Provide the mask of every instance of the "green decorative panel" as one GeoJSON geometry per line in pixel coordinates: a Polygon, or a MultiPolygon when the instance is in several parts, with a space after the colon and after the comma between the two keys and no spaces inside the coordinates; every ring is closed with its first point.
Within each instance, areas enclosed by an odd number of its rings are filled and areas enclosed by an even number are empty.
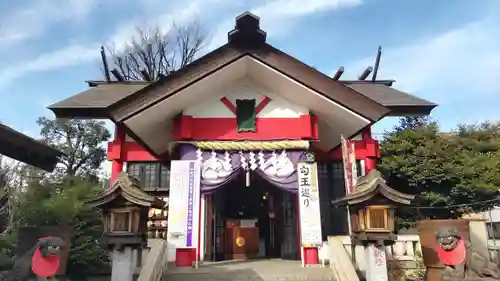
{"type": "Polygon", "coordinates": [[[256,130],[256,99],[246,99],[242,100],[236,99],[236,114],[237,120],[238,132],[255,132],[256,130]]]}

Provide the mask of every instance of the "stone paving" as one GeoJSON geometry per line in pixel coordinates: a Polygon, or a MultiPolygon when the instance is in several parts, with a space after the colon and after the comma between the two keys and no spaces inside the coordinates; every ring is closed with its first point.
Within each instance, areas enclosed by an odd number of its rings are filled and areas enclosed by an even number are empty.
{"type": "Polygon", "coordinates": [[[228,261],[220,262],[205,263],[197,269],[191,268],[181,268],[169,267],[165,273],[162,281],[231,281],[235,280],[248,281],[289,281],[287,280],[320,281],[335,280],[332,269],[328,267],[322,268],[318,266],[310,267],[301,267],[300,261],[294,261],[275,259],[267,259],[263,260],[228,261]]]}

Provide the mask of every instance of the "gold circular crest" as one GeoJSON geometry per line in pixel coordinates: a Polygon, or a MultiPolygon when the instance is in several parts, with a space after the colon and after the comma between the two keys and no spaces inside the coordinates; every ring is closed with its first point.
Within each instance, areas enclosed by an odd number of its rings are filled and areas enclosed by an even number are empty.
{"type": "Polygon", "coordinates": [[[241,247],[245,245],[245,239],[242,237],[238,237],[235,242],[238,247],[241,247]]]}

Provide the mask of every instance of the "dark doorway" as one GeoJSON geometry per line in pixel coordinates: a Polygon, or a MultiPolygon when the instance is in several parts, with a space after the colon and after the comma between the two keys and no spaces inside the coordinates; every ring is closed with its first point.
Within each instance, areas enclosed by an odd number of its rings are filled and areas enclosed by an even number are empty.
{"type": "Polygon", "coordinates": [[[223,187],[212,194],[212,242],[212,255],[211,260],[218,261],[222,260],[246,258],[279,258],[288,257],[297,258],[293,253],[299,251],[288,248],[297,248],[296,213],[292,205],[296,205],[295,194],[291,194],[276,187],[255,175],[252,175],[249,187],[246,183],[245,174],[242,174],[239,178],[223,187]],[[235,250],[235,236],[245,236],[246,244],[235,250]],[[237,250],[246,251],[243,255],[234,254],[237,250]],[[250,229],[255,220],[255,229],[250,229]],[[248,233],[253,231],[253,235],[248,233]]]}

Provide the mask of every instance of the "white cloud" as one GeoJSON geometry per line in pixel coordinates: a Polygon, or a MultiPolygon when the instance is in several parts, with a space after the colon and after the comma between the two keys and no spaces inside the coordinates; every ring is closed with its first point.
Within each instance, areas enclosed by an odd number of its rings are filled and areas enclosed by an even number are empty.
{"type": "MultiPolygon", "coordinates": [[[[65,46],[57,50],[42,54],[35,58],[22,61],[12,66],[7,66],[0,73],[0,88],[4,87],[14,80],[22,77],[30,73],[53,70],[76,65],[99,58],[99,48],[102,43],[113,44],[118,51],[126,47],[132,36],[137,35],[137,26],[157,25],[163,28],[163,32],[168,32],[173,22],[182,23],[195,19],[202,13],[223,14],[227,9],[240,4],[227,0],[193,0],[175,3],[167,7],[162,3],[151,0],[149,8],[153,11],[152,15],[145,18],[130,19],[116,28],[115,32],[109,36],[108,42],[94,42],[89,44],[65,46]],[[205,11],[208,7],[214,7],[218,8],[205,11]]],[[[29,38],[41,32],[46,25],[71,18],[80,19],[86,16],[97,2],[93,0],[51,0],[49,1],[38,1],[36,5],[25,10],[20,10],[12,16],[4,33],[0,28],[0,37],[7,36],[12,40],[29,38]],[[19,19],[28,15],[32,16],[24,26],[35,26],[30,32],[22,33],[25,29],[20,26],[19,19]]],[[[291,20],[317,13],[360,4],[362,0],[313,0],[305,6],[302,1],[294,0],[271,0],[250,10],[263,19],[263,27],[271,36],[281,34],[291,29],[292,25],[291,20]]],[[[212,40],[208,50],[226,42],[227,33],[234,25],[234,14],[221,24],[215,23],[216,32],[212,34],[212,40]]]]}
{"type": "Polygon", "coordinates": [[[32,60],[24,61],[14,66],[5,68],[4,70],[0,70],[0,88],[8,85],[12,81],[34,72],[48,71],[78,65],[82,63],[96,58],[100,56],[99,51],[99,44],[86,46],[78,45],[70,46],[41,55],[32,60]]]}
{"type": "MultiPolygon", "coordinates": [[[[420,96],[439,102],[462,101],[471,97],[489,97],[493,94],[497,95],[500,88],[500,80],[497,75],[500,71],[500,31],[497,27],[500,23],[498,19],[488,18],[483,20],[467,24],[459,28],[412,42],[406,45],[384,48],[380,65],[379,78],[388,78],[397,80],[396,86],[407,91],[415,92],[420,96]],[[463,96],[457,94],[462,92],[463,96]]],[[[346,67],[346,72],[356,71],[360,73],[366,66],[373,65],[374,57],[364,58],[356,61],[346,67]]]]}
{"type": "MultiPolygon", "coordinates": [[[[498,119],[500,115],[495,107],[487,105],[500,102],[500,80],[498,74],[500,70],[500,29],[498,28],[500,21],[497,17],[487,17],[482,20],[465,24],[461,27],[443,32],[430,37],[421,38],[407,44],[396,46],[389,46],[383,49],[378,79],[396,79],[395,87],[439,104],[433,115],[438,120],[445,130],[451,129],[459,123],[473,123],[485,120],[498,119]],[[471,107],[465,112],[460,111],[467,107],[471,107]]],[[[346,77],[354,78],[361,73],[366,66],[373,65],[375,59],[375,55],[357,60],[346,66],[346,77]]],[[[394,120],[385,120],[375,127],[378,132],[392,127],[394,120]]]]}
{"type": "MultiPolygon", "coordinates": [[[[99,48],[102,43],[113,44],[118,51],[123,49],[131,38],[137,34],[137,27],[146,24],[157,25],[165,28],[164,32],[167,32],[174,20],[180,23],[196,18],[196,14],[202,11],[205,4],[219,2],[224,0],[193,0],[173,8],[169,8],[169,11],[162,13],[158,13],[147,21],[141,20],[128,20],[123,25],[119,26],[106,42],[96,42],[87,44],[66,46],[50,52],[41,54],[35,58],[20,62],[12,66],[5,67],[3,71],[0,71],[0,88],[4,87],[14,80],[22,77],[30,73],[54,70],[77,65],[96,59],[100,57],[99,48]]],[[[79,14],[81,18],[90,11],[91,3],[95,0],[72,0],[67,4],[74,9],[81,8],[79,14]]],[[[48,2],[47,5],[41,5],[37,7],[39,13],[48,7],[48,2]]],[[[50,0],[53,5],[57,0],[50,0]]],[[[19,33],[18,36],[25,36],[19,33]]],[[[39,18],[38,22],[42,21],[39,18]]],[[[47,14],[41,13],[45,16],[47,14]]]]}
{"type": "MultiPolygon", "coordinates": [[[[346,7],[356,6],[362,4],[362,0],[311,0],[306,2],[299,0],[274,0],[267,1],[263,4],[250,9],[251,12],[260,17],[261,21],[261,28],[266,31],[268,36],[279,36],[285,34],[293,28],[293,23],[303,17],[309,16],[316,13],[326,12],[346,7]]],[[[222,22],[215,30],[213,34],[212,41],[208,49],[210,50],[220,46],[227,42],[227,33],[234,28],[234,15],[222,22]]]]}
{"type": "Polygon", "coordinates": [[[325,12],[330,10],[359,5],[363,2],[360,0],[312,0],[308,1],[306,6],[304,1],[294,0],[278,0],[276,1],[268,1],[263,5],[251,10],[263,18],[268,18],[270,23],[271,22],[282,19],[286,17],[304,16],[318,12],[325,12]]]}
{"type": "MultiPolygon", "coordinates": [[[[138,35],[138,27],[159,27],[161,32],[164,34],[168,33],[174,22],[178,24],[186,23],[199,17],[200,13],[205,12],[204,9],[209,6],[217,5],[219,9],[223,10],[228,5],[235,4],[227,0],[192,0],[180,3],[168,8],[168,11],[162,12],[157,12],[163,10],[160,8],[165,2],[158,2],[158,0],[149,0],[148,5],[148,9],[156,11],[155,15],[147,18],[147,20],[140,18],[129,20],[125,23],[117,28],[115,32],[108,41],[107,44],[112,45],[118,52],[124,49],[129,45],[132,38],[138,35]]],[[[207,12],[215,12],[218,10],[210,10],[207,12]]]]}
{"type": "Polygon", "coordinates": [[[2,24],[0,27],[0,47],[5,47],[40,35],[49,25],[67,21],[75,22],[84,19],[89,13],[98,1],[92,0],[46,0],[42,1],[34,0],[28,5],[9,11],[2,15],[2,24]]]}

